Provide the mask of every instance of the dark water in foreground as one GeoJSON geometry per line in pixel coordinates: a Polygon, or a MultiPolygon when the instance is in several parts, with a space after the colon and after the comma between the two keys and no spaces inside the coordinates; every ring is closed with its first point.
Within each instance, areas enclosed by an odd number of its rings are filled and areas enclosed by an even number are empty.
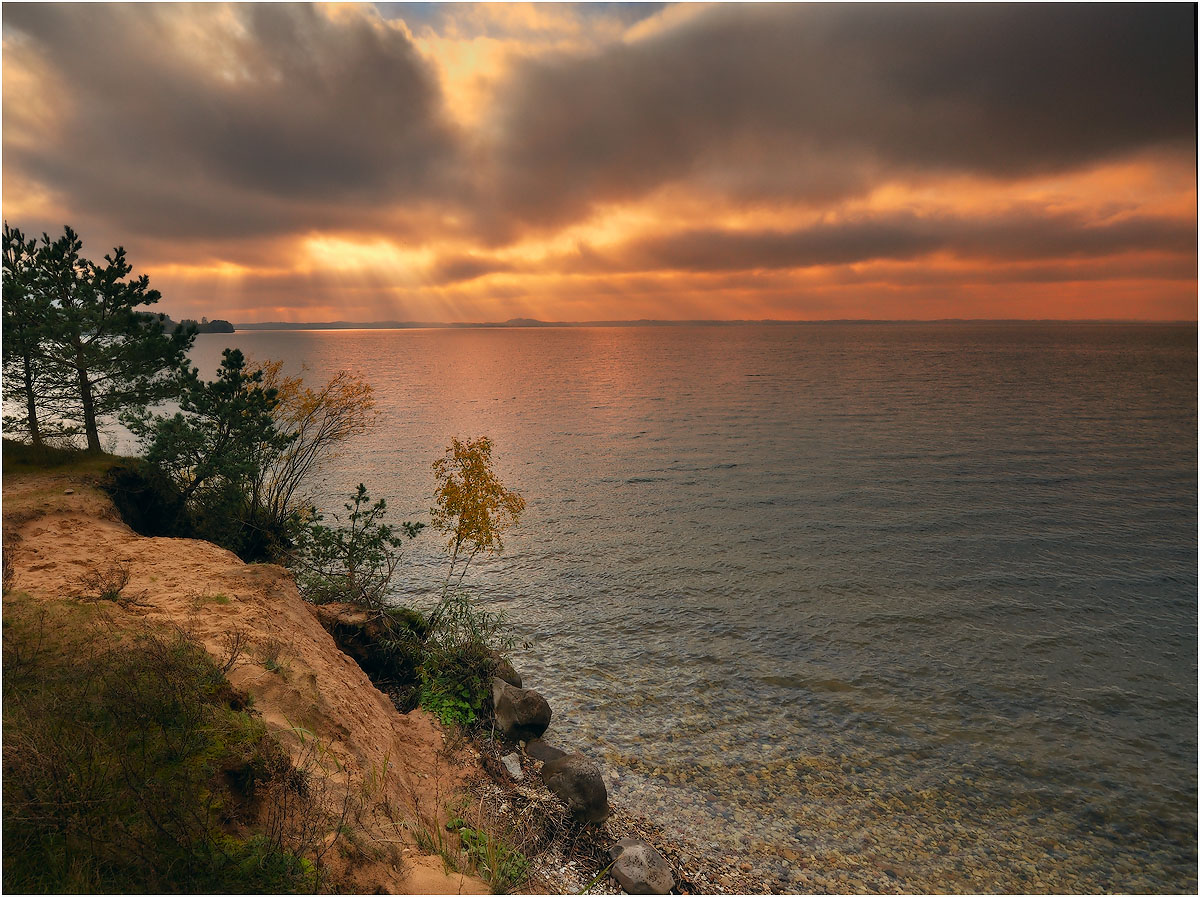
{"type": "MultiPolygon", "coordinates": [[[[327,476],[327,508],[362,480],[403,518],[426,519],[434,487],[430,465],[453,436],[491,435],[501,477],[529,500],[527,514],[499,559],[477,563],[468,578],[490,606],[506,610],[529,645],[515,664],[555,708],[551,737],[589,753],[613,772],[613,796],[724,855],[749,857],[788,890],[1033,891],[1194,891],[1196,887],[1197,684],[1197,367],[1195,326],[980,325],[855,325],[237,333],[200,336],[193,358],[211,372],[224,345],[309,368],[314,381],[343,366],[362,370],[377,389],[383,424],[327,476]]],[[[431,532],[414,542],[404,591],[425,592],[438,584],[446,563],[431,532]]]]}

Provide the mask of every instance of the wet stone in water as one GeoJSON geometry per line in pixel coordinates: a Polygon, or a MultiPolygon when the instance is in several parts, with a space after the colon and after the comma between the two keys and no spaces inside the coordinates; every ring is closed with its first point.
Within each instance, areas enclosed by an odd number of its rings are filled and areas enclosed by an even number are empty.
{"type": "Polygon", "coordinates": [[[611,873],[625,891],[631,894],[669,894],[674,885],[674,878],[669,864],[652,846],[638,839],[624,838],[609,853],[615,859],[611,873]]]}

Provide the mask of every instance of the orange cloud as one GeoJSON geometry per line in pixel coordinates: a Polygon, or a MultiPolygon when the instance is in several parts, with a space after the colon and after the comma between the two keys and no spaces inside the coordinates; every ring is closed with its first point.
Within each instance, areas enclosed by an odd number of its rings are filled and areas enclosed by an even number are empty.
{"type": "Polygon", "coordinates": [[[33,233],[73,224],[96,256],[119,242],[164,295],[162,308],[173,315],[251,321],[752,318],[1102,317],[1172,319],[1196,318],[1196,198],[1194,94],[1175,74],[1193,71],[1194,50],[1174,26],[1191,12],[1159,7],[1061,11],[922,7],[866,12],[838,7],[712,5],[649,7],[506,4],[413,6],[400,20],[367,5],[17,5],[4,9],[4,215],[33,233]],[[1013,63],[1035,54],[1043,82],[1013,63]],[[1130,22],[1155,51],[1130,44],[1130,22]],[[1075,15],[1087,32],[1062,25],[1075,15]],[[1096,78],[1079,79],[1081,59],[1096,78]]]}

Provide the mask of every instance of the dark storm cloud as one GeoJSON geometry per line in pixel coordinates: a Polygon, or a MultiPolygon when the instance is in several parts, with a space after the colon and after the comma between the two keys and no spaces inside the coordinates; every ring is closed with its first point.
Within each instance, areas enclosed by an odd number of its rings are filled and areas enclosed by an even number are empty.
{"type": "MultiPolygon", "coordinates": [[[[56,233],[69,220],[96,245],[129,244],[142,264],[184,259],[289,264],[286,246],[300,236],[325,233],[427,246],[452,233],[455,249],[425,273],[435,285],[462,283],[520,265],[488,258],[485,251],[520,236],[524,229],[574,223],[599,203],[641,199],[666,184],[740,203],[832,203],[890,180],[930,183],[948,172],[1007,179],[1080,167],[1151,148],[1193,153],[1195,136],[1193,8],[1185,5],[711,5],[689,13],[649,5],[581,6],[578,17],[639,22],[646,35],[600,49],[523,57],[493,92],[488,120],[476,132],[451,122],[436,76],[404,31],[349,5],[328,12],[308,5],[7,4],[3,7],[6,61],[4,163],[8,185],[42,187],[56,202],[25,201],[19,226],[56,233]],[[34,80],[7,78],[10,67],[34,80]]],[[[1041,209],[989,222],[914,215],[884,215],[789,231],[669,233],[598,256],[586,247],[560,264],[571,270],[751,270],[914,258],[938,252],[999,259],[1085,256],[1162,246],[1194,253],[1194,229],[1151,217],[1095,226],[1041,209]]],[[[420,26],[472,11],[441,5],[388,9],[420,26]]]]}
{"type": "Polygon", "coordinates": [[[582,215],[592,203],[636,198],[661,185],[688,179],[744,199],[820,200],[855,192],[889,174],[905,177],[958,173],[1007,178],[1068,169],[1156,145],[1189,150],[1195,133],[1193,7],[1186,5],[904,4],[734,5],[707,7],[691,20],[633,43],[611,46],[590,56],[530,60],[514,74],[496,118],[504,139],[496,151],[503,206],[535,224],[551,224],[582,215]]]}
{"type": "Polygon", "coordinates": [[[444,122],[438,85],[402,31],[372,26],[368,18],[351,10],[331,18],[308,5],[248,4],[226,9],[149,4],[5,4],[6,51],[49,72],[46,95],[63,99],[48,106],[59,118],[42,138],[5,146],[10,171],[33,178],[68,197],[73,211],[115,218],[127,233],[211,234],[248,235],[339,224],[392,203],[425,200],[448,191],[456,163],[456,137],[444,122]],[[220,27],[222,15],[236,19],[235,27],[220,27]]]}
{"type": "Polygon", "coordinates": [[[439,260],[433,267],[430,278],[434,284],[443,285],[470,281],[490,274],[510,271],[514,269],[511,264],[491,258],[466,255],[461,255],[439,260]]]}
{"type": "Polygon", "coordinates": [[[784,231],[770,230],[744,231],[696,229],[650,238],[619,249],[604,258],[592,257],[573,263],[580,270],[662,270],[712,272],[758,269],[785,269],[824,265],[844,265],[881,260],[904,261],[942,252],[956,258],[1002,262],[1101,257],[1124,252],[1152,251],[1195,257],[1196,222],[1161,217],[1139,216],[1095,225],[1072,215],[1044,214],[1031,210],[978,218],[892,214],[784,231]]]}

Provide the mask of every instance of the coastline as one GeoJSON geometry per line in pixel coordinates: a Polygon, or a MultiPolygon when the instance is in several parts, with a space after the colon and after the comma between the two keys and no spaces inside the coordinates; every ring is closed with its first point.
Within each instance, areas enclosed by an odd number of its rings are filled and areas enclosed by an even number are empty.
{"type": "MultiPolygon", "coordinates": [[[[547,736],[589,756],[603,768],[616,805],[600,839],[567,832],[534,860],[527,890],[546,893],[580,892],[603,866],[606,843],[631,835],[649,841],[671,863],[681,893],[919,893],[1023,890],[1048,893],[1114,889],[1115,881],[1144,882],[1141,893],[1170,892],[1148,876],[1158,868],[1155,855],[1123,855],[1097,873],[1096,855],[1080,849],[1080,841],[1099,842],[1112,818],[1096,805],[1081,822],[1065,802],[1080,797],[1058,778],[1050,811],[1040,808],[1041,792],[997,800],[987,791],[996,770],[985,765],[956,768],[949,783],[921,779],[869,749],[837,759],[797,753],[773,771],[799,802],[785,808],[791,828],[772,843],[769,822],[780,794],[761,768],[744,768],[731,741],[717,740],[722,756],[708,763],[667,766],[669,758],[651,749],[613,752],[606,745],[604,708],[572,699],[571,657],[551,669],[521,669],[533,687],[544,688],[566,727],[547,736]],[[749,811],[737,813],[737,792],[749,811]]],[[[540,785],[537,765],[527,765],[527,782],[514,785],[503,771],[497,742],[448,736],[423,710],[402,715],[336,645],[283,568],[244,562],[206,541],[139,537],[120,521],[107,496],[92,486],[100,471],[83,476],[50,470],[4,476],[5,607],[25,593],[34,604],[76,600],[80,575],[112,560],[131,562],[130,606],[91,602],[121,625],[172,627],[196,634],[213,657],[221,658],[229,636],[242,628],[251,639],[250,661],[230,673],[235,686],[253,697],[256,711],[284,742],[311,731],[360,782],[386,768],[396,779],[369,812],[364,837],[403,845],[397,863],[356,860],[356,892],[381,888],[394,893],[487,890],[483,880],[448,877],[437,854],[417,843],[416,828],[441,832],[452,815],[445,799],[459,784],[469,784],[476,804],[504,824],[520,816],[562,817],[563,807],[540,785]],[[273,643],[272,670],[260,658],[273,643]]],[[[591,890],[619,894],[615,884],[603,877],[591,890]]],[[[681,720],[648,708],[647,719],[681,720]]],[[[702,717],[718,707],[692,709],[702,717]]]]}
{"type": "Polygon", "coordinates": [[[116,632],[135,632],[145,626],[184,633],[219,659],[235,636],[242,644],[241,658],[226,674],[233,688],[249,697],[254,713],[296,761],[314,739],[336,772],[330,777],[331,805],[376,777],[356,824],[362,839],[371,845],[395,844],[400,850],[343,857],[340,851],[329,851],[332,877],[343,886],[360,892],[429,893],[487,892],[484,883],[465,875],[447,873],[421,853],[388,816],[465,782],[474,770],[460,752],[445,754],[445,737],[435,721],[422,711],[402,717],[353,662],[341,653],[299,596],[289,573],[275,565],[245,564],[228,550],[198,540],[142,537],[126,527],[101,489],[70,473],[5,474],[3,494],[6,602],[29,602],[53,610],[54,602],[74,602],[80,577],[101,564],[128,564],[127,604],[104,600],[93,605],[116,632]],[[380,780],[380,770],[393,770],[380,780]]]}
{"type": "Polygon", "coordinates": [[[275,565],[247,564],[223,548],[198,540],[139,536],[126,525],[91,476],[51,471],[5,473],[3,496],[6,608],[54,612],[55,603],[79,603],[79,581],[101,563],[123,564],[128,570],[127,602],[102,601],[93,605],[115,631],[134,632],[145,626],[185,633],[214,658],[222,657],[235,637],[244,647],[243,661],[233,664],[227,676],[235,691],[247,695],[255,715],[295,755],[301,755],[310,737],[336,765],[339,793],[371,789],[358,813],[356,839],[374,846],[366,851],[330,851],[328,874],[338,887],[360,892],[419,893],[488,893],[488,885],[476,876],[446,869],[438,852],[422,841],[421,831],[440,833],[450,821],[455,793],[468,793],[497,818],[513,820],[518,808],[542,814],[561,835],[533,859],[525,891],[551,893],[577,892],[590,885],[593,892],[619,894],[622,890],[604,874],[606,845],[632,835],[653,844],[672,864],[679,893],[767,893],[780,891],[784,885],[759,874],[750,862],[708,858],[702,847],[671,835],[632,808],[614,805],[612,815],[599,828],[568,826],[564,806],[548,793],[535,774],[515,783],[499,761],[500,752],[512,749],[491,738],[473,740],[447,730],[423,709],[401,714],[322,626],[312,605],[301,599],[289,572],[275,565]]]}
{"type": "MultiPolygon", "coordinates": [[[[1163,603],[1167,617],[1187,621],[1187,588],[1144,579],[1162,570],[1187,584],[1189,571],[1177,564],[1179,524],[1195,517],[1181,498],[1196,480],[1173,472],[1181,451],[1170,422],[1194,422],[1193,328],[1132,328],[1130,339],[1102,340],[1109,327],[1039,329],[1065,338],[989,342],[1002,328],[983,327],[964,346],[951,339],[974,331],[945,328],[912,346],[899,328],[846,359],[824,359],[803,331],[762,330],[739,357],[754,358],[762,337],[798,339],[772,348],[771,357],[871,387],[797,389],[788,403],[778,403],[788,366],[721,369],[716,383],[685,398],[644,387],[672,369],[666,364],[590,406],[569,389],[514,416],[507,401],[566,369],[575,383],[611,351],[581,352],[583,363],[550,351],[520,356],[500,384],[469,377],[449,400],[438,380],[367,363],[404,334],[248,335],[245,342],[277,356],[357,361],[415,424],[413,444],[400,451],[386,427],[330,492],[341,495],[363,476],[390,496],[426,494],[419,475],[448,421],[475,414],[494,433],[503,421],[516,452],[510,472],[544,471],[542,518],[480,585],[482,600],[507,610],[522,639],[533,644],[522,667],[555,708],[555,728],[568,743],[603,746],[598,762],[621,775],[613,796],[703,840],[711,851],[759,860],[790,849],[800,856],[774,865],[791,890],[869,891],[882,873],[889,888],[920,892],[1025,889],[1032,891],[1184,891],[1195,878],[1194,851],[1194,768],[1174,762],[1196,708],[1172,687],[1142,687],[1121,674],[1122,635],[1094,647],[1083,623],[1100,620],[1142,645],[1153,617],[1129,613],[1128,596],[1163,603]],[[672,550],[655,557],[641,549],[680,495],[707,512],[672,533],[672,550]],[[1107,410],[1104,395],[1138,380],[1149,376],[1157,398],[1107,410]],[[773,540],[769,563],[745,564],[747,550],[774,527],[805,549],[791,556],[786,538],[773,540]],[[570,569],[539,544],[562,521],[570,524],[570,569]],[[613,439],[559,438],[562,422],[587,419],[613,439]],[[1138,772],[1131,737],[1139,731],[1165,775],[1138,772]],[[681,571],[688,586],[719,600],[668,601],[681,571]],[[706,610],[681,643],[674,608],[706,610]],[[746,435],[789,447],[792,454],[747,452],[746,435]],[[959,425],[962,412],[987,424],[990,446],[959,425]],[[763,612],[795,607],[788,589],[801,591],[800,609],[762,627],[763,612]],[[850,441],[866,449],[846,463],[825,462],[850,441]],[[622,627],[630,610],[650,626],[649,638],[622,627]],[[1059,421],[1068,439],[1043,440],[1044,421],[1059,421]],[[946,370],[939,360],[966,349],[972,362],[946,370]],[[747,653],[739,647],[750,633],[776,638],[747,653]],[[1063,519],[1082,521],[1067,538],[1053,538],[1063,519]],[[1080,370],[1090,371],[1090,389],[1071,392],[1080,370]],[[1014,557],[1048,562],[1023,570],[1010,567],[1014,557]],[[866,537],[881,533],[884,551],[869,550],[866,537]],[[719,411],[730,424],[699,429],[719,411]],[[749,685],[753,718],[739,714],[749,685]],[[984,507],[994,529],[976,529],[984,507]],[[1022,388],[1047,382],[1036,400],[1022,388]],[[971,403],[948,401],[951,385],[971,403]],[[814,418],[829,434],[812,439],[814,418]],[[941,450],[924,451],[931,432],[941,450]],[[758,602],[719,599],[754,594],[758,602]]],[[[542,334],[537,346],[578,349],[596,337],[605,351],[650,336],[644,360],[678,357],[681,345],[707,359],[734,333],[678,330],[542,334]]],[[[497,348],[538,334],[427,333],[426,349],[445,353],[447,344],[497,348]]],[[[423,544],[413,543],[414,583],[429,577],[423,544]]],[[[1153,642],[1176,645],[1166,630],[1153,642]]]]}

